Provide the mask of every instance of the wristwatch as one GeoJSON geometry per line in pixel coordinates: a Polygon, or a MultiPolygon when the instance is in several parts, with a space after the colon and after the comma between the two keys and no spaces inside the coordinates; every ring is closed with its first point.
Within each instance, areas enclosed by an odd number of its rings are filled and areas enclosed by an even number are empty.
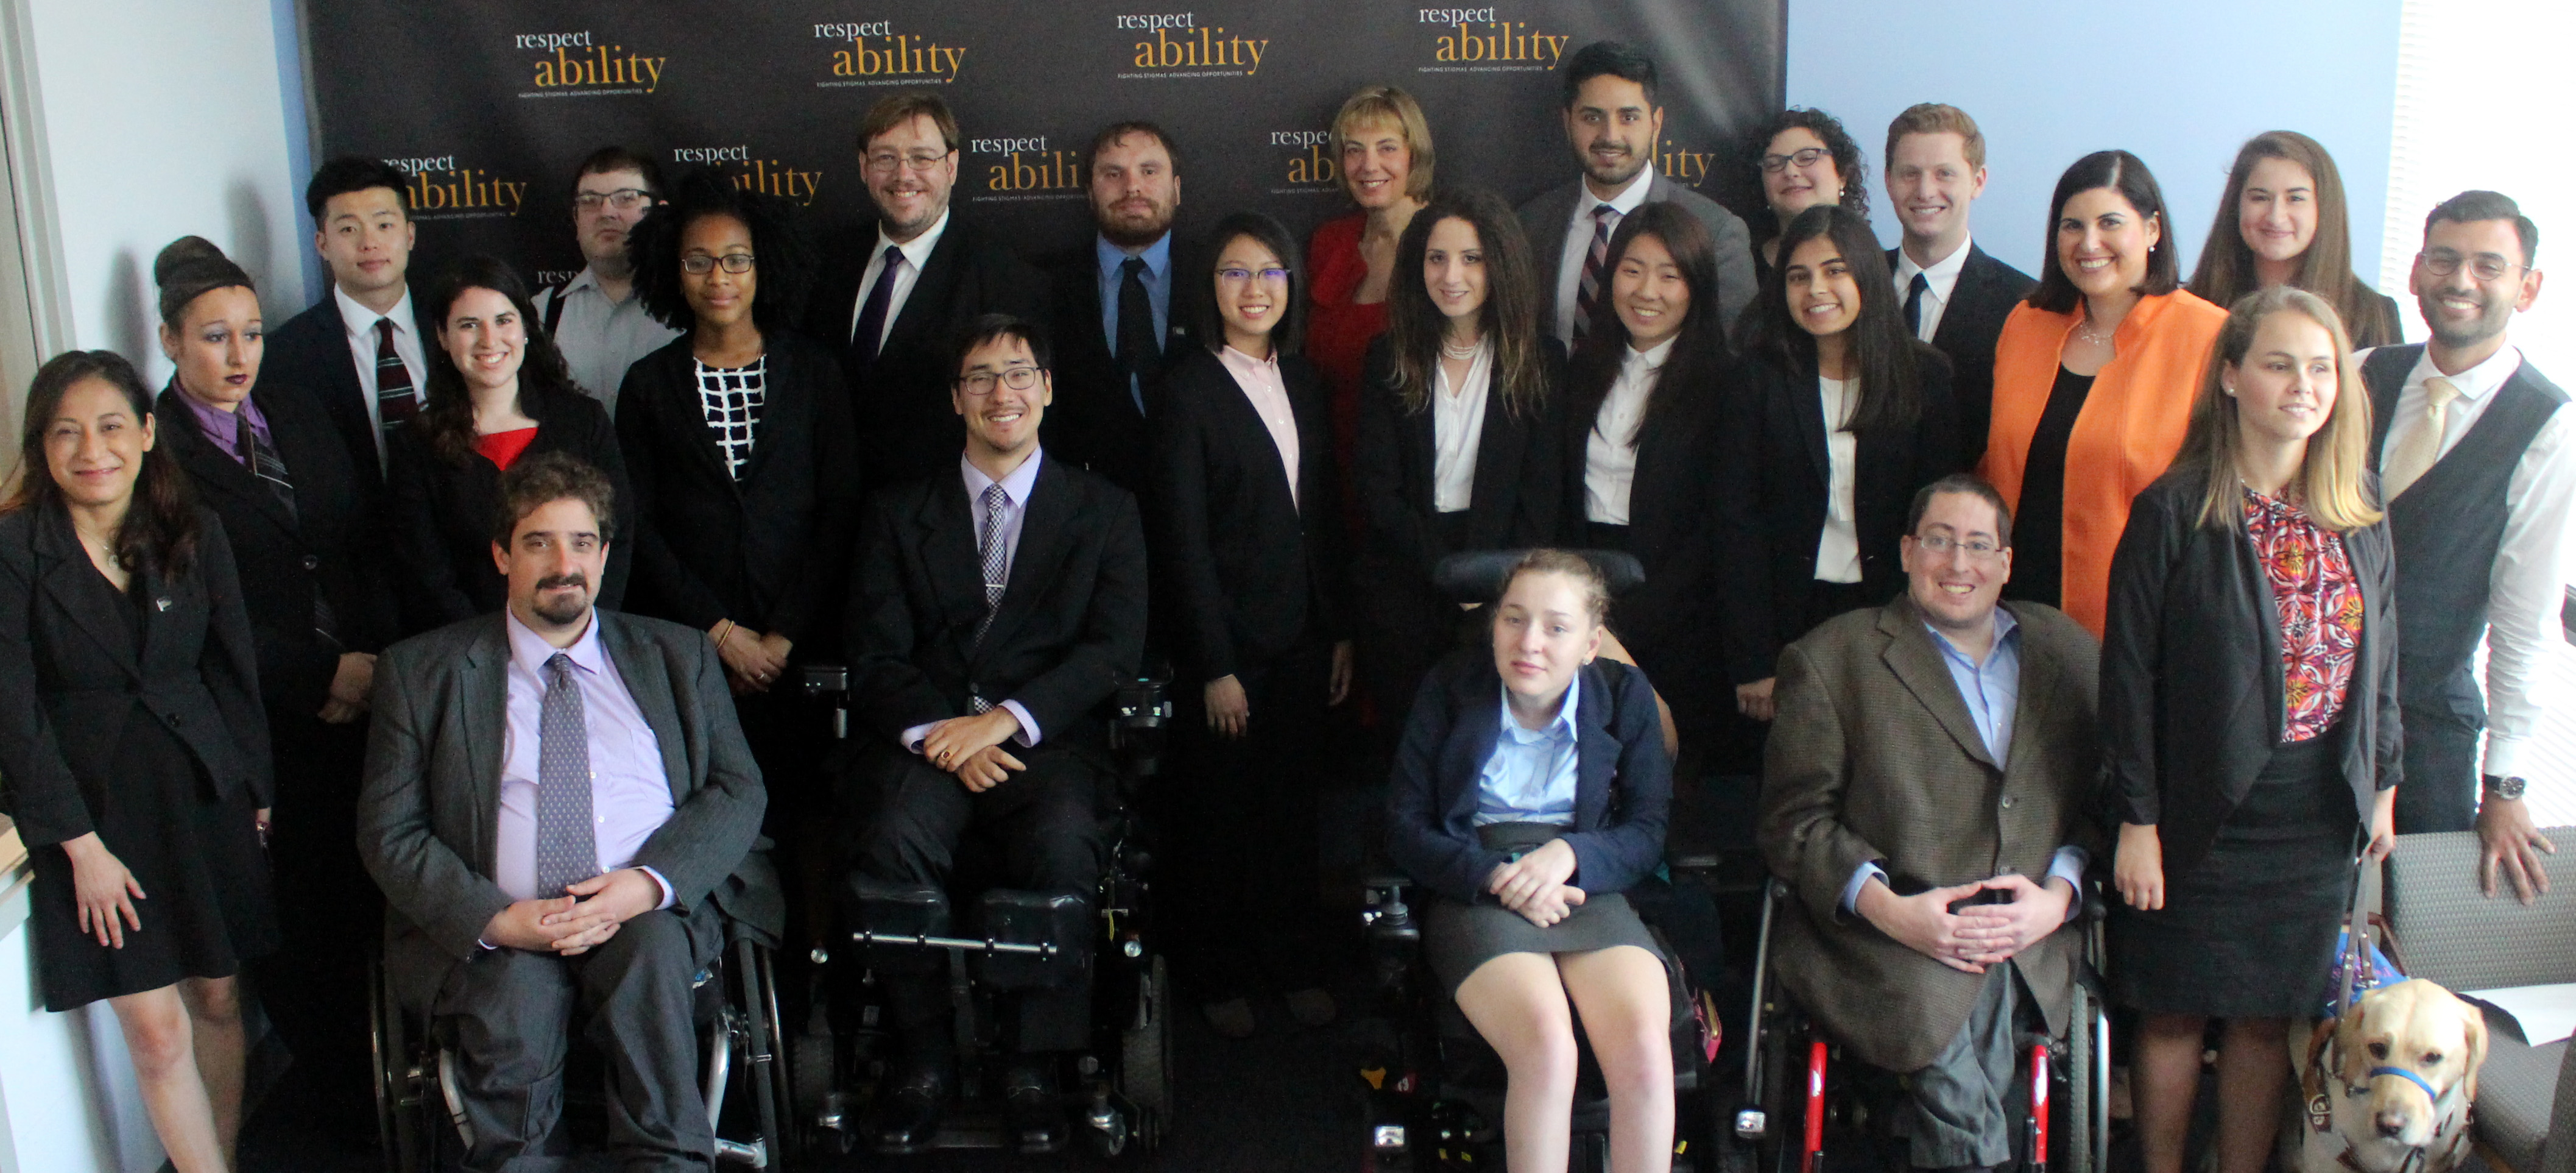
{"type": "Polygon", "coordinates": [[[2484,775],[2483,780],[2484,789],[2499,799],[2510,800],[2519,800],[2523,798],[2526,790],[2526,779],[2516,776],[2506,776],[2484,775]]]}

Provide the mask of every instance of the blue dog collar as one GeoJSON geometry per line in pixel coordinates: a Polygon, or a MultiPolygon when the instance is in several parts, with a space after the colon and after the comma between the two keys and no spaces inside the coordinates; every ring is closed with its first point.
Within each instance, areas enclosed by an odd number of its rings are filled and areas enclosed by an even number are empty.
{"type": "Polygon", "coordinates": [[[2419,1087],[2437,1107],[2441,1102],[2444,1096],[2421,1076],[2413,1071],[2405,1068],[2392,1066],[2380,1066],[2369,1069],[2366,1079],[2374,1079],[2384,1076],[2392,1076],[2405,1079],[2419,1087]]]}

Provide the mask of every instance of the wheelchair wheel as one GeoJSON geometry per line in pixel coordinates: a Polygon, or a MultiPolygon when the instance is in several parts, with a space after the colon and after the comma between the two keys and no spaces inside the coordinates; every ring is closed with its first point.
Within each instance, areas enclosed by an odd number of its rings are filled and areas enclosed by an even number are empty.
{"type": "Polygon", "coordinates": [[[1147,972],[1139,975],[1138,1007],[1136,1016],[1122,1032],[1118,1092],[1136,1111],[1133,1132],[1140,1148],[1149,1154],[1158,1148],[1171,1119],[1173,1085],[1170,1016],[1173,1010],[1166,961],[1155,955],[1147,972]]]}
{"type": "Polygon", "coordinates": [[[424,1051],[420,1040],[412,1037],[380,959],[370,959],[368,966],[371,1047],[380,1149],[390,1173],[428,1173],[433,1153],[432,1118],[427,1115],[428,1084],[435,1079],[422,1060],[424,1051]]]}
{"type": "Polygon", "coordinates": [[[2061,1151],[2065,1153],[2065,1166],[2070,1173],[2100,1173],[2095,1163],[2095,1135],[2100,1123],[2092,1119],[2094,1034],[2092,1018],[2097,1012],[2090,989],[2079,980],[2074,989],[2068,1020],[2067,1094],[2065,1118],[2069,1125],[2061,1151]]]}

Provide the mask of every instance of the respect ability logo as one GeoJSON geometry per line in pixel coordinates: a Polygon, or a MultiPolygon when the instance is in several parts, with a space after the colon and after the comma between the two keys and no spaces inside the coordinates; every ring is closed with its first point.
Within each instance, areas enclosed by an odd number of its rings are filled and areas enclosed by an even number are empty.
{"type": "Polygon", "coordinates": [[[961,69],[968,47],[920,34],[897,31],[894,20],[812,24],[812,38],[835,45],[823,58],[829,74],[814,83],[819,88],[904,85],[954,84],[961,69]]]}
{"type": "Polygon", "coordinates": [[[533,33],[515,34],[512,47],[517,51],[537,50],[540,54],[529,61],[532,89],[520,92],[521,99],[649,95],[661,85],[669,58],[594,38],[593,31],[533,33]]]}
{"type": "Polygon", "coordinates": [[[823,174],[821,170],[801,170],[790,162],[756,153],[746,143],[727,146],[695,146],[674,148],[670,153],[672,163],[703,165],[732,181],[738,188],[785,199],[809,208],[815,202],[823,174]]]}
{"type": "Polygon", "coordinates": [[[381,161],[408,176],[407,192],[414,220],[428,221],[516,216],[522,208],[528,184],[485,168],[459,164],[457,155],[388,158],[381,161]]]}
{"type": "Polygon", "coordinates": [[[1553,70],[1569,46],[1571,35],[1550,33],[1528,22],[1503,17],[1499,7],[1417,9],[1417,23],[1439,29],[1432,39],[1432,64],[1417,66],[1418,72],[1531,72],[1553,70]]]}
{"type": "Polygon", "coordinates": [[[1201,26],[1194,12],[1114,15],[1111,20],[1123,39],[1134,38],[1122,54],[1120,80],[1257,76],[1270,40],[1212,24],[1201,26]]]}

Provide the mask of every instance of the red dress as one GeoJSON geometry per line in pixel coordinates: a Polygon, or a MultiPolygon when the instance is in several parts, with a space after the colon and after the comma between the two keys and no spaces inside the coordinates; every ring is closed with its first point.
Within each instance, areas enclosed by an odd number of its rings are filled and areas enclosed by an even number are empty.
{"type": "MultiPolygon", "coordinates": [[[[1338,468],[1346,482],[1354,465],[1360,388],[1368,345],[1387,328],[1387,303],[1360,304],[1354,300],[1368,273],[1359,246],[1368,213],[1357,212],[1320,224],[1310,238],[1306,268],[1310,290],[1305,354],[1326,381],[1338,468]]],[[[1346,502],[1351,496],[1345,483],[1342,493],[1346,502]]]]}
{"type": "Polygon", "coordinates": [[[536,437],[538,429],[533,426],[509,431],[478,435],[474,443],[475,450],[505,473],[523,453],[536,437]]]}

